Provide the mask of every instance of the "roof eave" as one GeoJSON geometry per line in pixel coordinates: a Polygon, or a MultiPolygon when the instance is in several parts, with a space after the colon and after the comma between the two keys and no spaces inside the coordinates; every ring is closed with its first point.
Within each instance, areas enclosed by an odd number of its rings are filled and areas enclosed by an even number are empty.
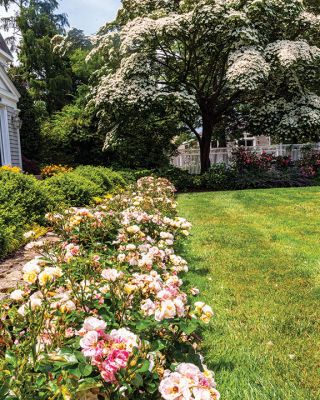
{"type": "Polygon", "coordinates": [[[14,60],[13,56],[4,51],[5,50],[0,49],[0,53],[4,58],[5,56],[6,61],[9,62],[13,62],[14,60]]]}

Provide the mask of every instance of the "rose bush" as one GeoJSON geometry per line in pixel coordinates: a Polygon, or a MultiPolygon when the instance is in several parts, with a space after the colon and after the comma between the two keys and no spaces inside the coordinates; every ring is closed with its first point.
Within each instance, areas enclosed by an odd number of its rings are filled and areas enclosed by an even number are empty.
{"type": "Polygon", "coordinates": [[[320,152],[317,150],[311,150],[306,149],[304,152],[302,159],[299,162],[300,172],[303,176],[310,177],[315,177],[319,176],[320,162],[320,152]]]}
{"type": "Polygon", "coordinates": [[[202,325],[208,323],[213,315],[211,307],[200,301],[193,302],[191,297],[199,295],[198,289],[186,285],[182,278],[188,270],[187,262],[177,254],[181,241],[189,235],[191,224],[176,215],[175,189],[167,179],[148,177],[139,180],[133,187],[114,196],[107,196],[96,205],[89,208],[70,208],[63,213],[46,215],[60,241],[42,247],[41,255],[23,266],[24,285],[12,292],[1,304],[0,335],[0,397],[5,400],[24,399],[136,399],[195,400],[219,398],[212,373],[208,370],[199,351],[199,331],[202,325]]]}

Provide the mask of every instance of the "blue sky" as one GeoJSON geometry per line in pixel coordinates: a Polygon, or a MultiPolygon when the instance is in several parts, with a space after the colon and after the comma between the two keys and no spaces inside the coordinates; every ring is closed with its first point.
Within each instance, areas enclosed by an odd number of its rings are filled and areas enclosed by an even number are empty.
{"type": "Polygon", "coordinates": [[[111,21],[115,17],[116,13],[120,6],[120,0],[60,0],[60,12],[65,12],[68,16],[69,22],[71,27],[75,27],[83,30],[87,34],[93,34],[108,21],[111,21]]]}
{"type": "MultiPolygon", "coordinates": [[[[69,19],[70,27],[75,27],[82,30],[87,34],[93,34],[97,32],[100,27],[104,25],[108,21],[112,21],[116,15],[118,9],[119,9],[121,1],[119,0],[60,0],[60,7],[59,11],[67,14],[69,19]]],[[[0,17],[6,14],[3,7],[0,7],[0,17]]],[[[4,37],[8,36],[8,33],[2,31],[4,37]]]]}

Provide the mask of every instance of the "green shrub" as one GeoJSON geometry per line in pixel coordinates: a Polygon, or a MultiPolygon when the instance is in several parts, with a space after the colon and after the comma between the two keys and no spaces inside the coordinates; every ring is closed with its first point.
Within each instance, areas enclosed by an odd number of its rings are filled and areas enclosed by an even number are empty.
{"type": "Polygon", "coordinates": [[[202,188],[208,190],[227,190],[232,189],[237,178],[238,173],[234,166],[230,166],[226,164],[223,163],[219,164],[214,164],[207,173],[203,174],[202,179],[202,188]]]}
{"type": "Polygon", "coordinates": [[[50,195],[54,200],[56,204],[60,204],[62,206],[82,206],[90,203],[93,197],[102,195],[105,192],[103,188],[98,185],[94,182],[75,172],[59,174],[44,181],[43,185],[50,195]]]}
{"type": "Polygon", "coordinates": [[[121,175],[121,176],[127,184],[132,184],[136,182],[139,179],[145,176],[149,176],[154,174],[154,170],[144,169],[123,169],[119,170],[116,170],[117,173],[121,175]]]}
{"type": "Polygon", "coordinates": [[[272,169],[268,170],[258,169],[239,170],[236,164],[227,165],[223,163],[213,165],[208,172],[202,175],[192,175],[185,171],[173,167],[160,170],[157,175],[165,177],[170,180],[174,184],[178,191],[207,190],[212,191],[249,189],[258,188],[289,187],[309,186],[316,184],[316,181],[302,175],[299,169],[295,167],[291,167],[286,169],[272,169]]]}
{"type": "Polygon", "coordinates": [[[279,171],[274,170],[268,171],[262,171],[258,172],[248,171],[238,175],[237,176],[233,183],[232,188],[236,190],[243,189],[275,188],[278,187],[296,187],[311,186],[317,184],[307,177],[301,175],[299,170],[293,168],[289,170],[279,171]]]}
{"type": "Polygon", "coordinates": [[[1,171],[0,176],[0,258],[17,249],[22,242],[23,238],[23,234],[27,226],[36,223],[43,223],[45,214],[50,204],[49,197],[42,186],[40,182],[33,177],[8,171],[1,171]]]}
{"type": "Polygon", "coordinates": [[[23,238],[24,228],[21,226],[15,225],[5,226],[0,220],[0,259],[11,253],[18,249],[22,242],[23,238]]]}
{"type": "Polygon", "coordinates": [[[37,222],[41,224],[44,220],[44,216],[49,204],[49,198],[42,186],[41,182],[37,181],[34,177],[25,175],[18,173],[14,173],[7,171],[0,171],[0,214],[5,225],[31,223],[37,222]]]}
{"type": "Polygon", "coordinates": [[[110,169],[108,169],[104,168],[105,172],[109,178],[111,182],[113,188],[125,187],[127,184],[127,183],[123,176],[117,172],[110,169]]]}
{"type": "Polygon", "coordinates": [[[75,172],[79,175],[88,179],[96,184],[106,192],[112,190],[117,187],[124,187],[126,183],[125,179],[118,173],[110,169],[104,167],[86,166],[80,166],[76,168],[75,172]]]}
{"type": "Polygon", "coordinates": [[[188,173],[188,172],[172,166],[169,167],[160,169],[157,173],[158,176],[167,178],[168,179],[173,183],[177,190],[182,192],[195,189],[194,184],[194,176],[188,173]]]}
{"type": "Polygon", "coordinates": [[[111,187],[111,182],[108,176],[104,176],[102,172],[103,168],[90,166],[80,166],[76,168],[74,172],[80,176],[85,178],[93,182],[101,188],[105,189],[106,191],[110,189],[111,187]]]}

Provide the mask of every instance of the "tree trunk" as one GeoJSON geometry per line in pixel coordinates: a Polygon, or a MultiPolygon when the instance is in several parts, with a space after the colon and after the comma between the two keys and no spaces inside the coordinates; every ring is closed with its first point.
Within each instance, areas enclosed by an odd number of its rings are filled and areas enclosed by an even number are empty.
{"type": "Polygon", "coordinates": [[[202,113],[202,121],[203,125],[201,141],[200,146],[200,152],[201,170],[201,174],[202,174],[208,171],[210,167],[210,155],[212,135],[214,126],[213,113],[206,111],[202,113]]]}

